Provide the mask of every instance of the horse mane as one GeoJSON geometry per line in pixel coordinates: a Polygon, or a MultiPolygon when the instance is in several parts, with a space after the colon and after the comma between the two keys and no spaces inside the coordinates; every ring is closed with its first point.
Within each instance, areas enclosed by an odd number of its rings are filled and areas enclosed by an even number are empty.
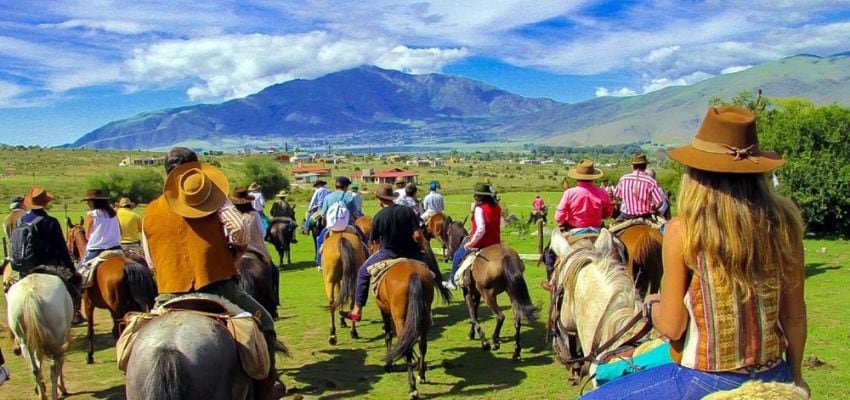
{"type": "Polygon", "coordinates": [[[449,226],[446,231],[447,231],[448,244],[447,245],[448,250],[452,253],[458,249],[462,241],[468,234],[468,232],[461,221],[453,221],[449,226]]]}

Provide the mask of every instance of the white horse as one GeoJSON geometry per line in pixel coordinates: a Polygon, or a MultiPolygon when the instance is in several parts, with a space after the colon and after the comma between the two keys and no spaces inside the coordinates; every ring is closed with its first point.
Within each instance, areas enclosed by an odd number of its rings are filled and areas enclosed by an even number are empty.
{"type": "MultiPolygon", "coordinates": [[[[566,259],[561,259],[552,277],[553,282],[563,287],[563,295],[557,315],[559,330],[575,332],[584,355],[593,358],[602,352],[615,349],[634,336],[645,324],[639,321],[629,328],[624,328],[641,310],[642,303],[637,294],[632,281],[625,273],[624,264],[612,256],[613,238],[608,230],[603,229],[593,245],[585,247],[577,246],[571,247],[563,240],[566,245],[560,249],[570,256],[566,259]],[[593,349],[594,345],[604,344],[621,331],[620,336],[604,349],[593,349]]],[[[590,374],[594,373],[597,359],[591,359],[590,374]]],[[[553,235],[553,244],[560,244],[553,235]]]]}
{"type": "Polygon", "coordinates": [[[65,396],[67,392],[62,372],[67,341],[73,315],[73,307],[72,300],[60,278],[52,275],[34,273],[25,277],[11,287],[7,295],[7,312],[9,326],[20,346],[25,359],[30,363],[34,380],[36,384],[36,392],[42,399],[47,400],[46,388],[42,374],[43,360],[45,356],[53,360],[50,370],[51,386],[51,398],[55,400],[58,396],[57,389],[65,396]]]}

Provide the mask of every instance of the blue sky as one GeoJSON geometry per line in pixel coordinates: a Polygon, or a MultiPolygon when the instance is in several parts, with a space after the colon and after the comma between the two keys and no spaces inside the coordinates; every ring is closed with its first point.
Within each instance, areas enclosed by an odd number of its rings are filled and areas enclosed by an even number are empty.
{"type": "Polygon", "coordinates": [[[344,2],[323,0],[155,1],[114,1],[104,0],[50,1],[0,2],[0,143],[55,145],[69,142],[108,122],[152,110],[199,103],[213,103],[248,95],[272,84],[300,78],[310,79],[365,64],[414,73],[449,73],[484,81],[521,95],[574,102],[606,95],[636,95],[673,85],[687,84],[799,53],[827,55],[850,51],[850,1],[773,0],[679,1],[616,1],[568,0],[546,1],[469,0],[344,2]]]}

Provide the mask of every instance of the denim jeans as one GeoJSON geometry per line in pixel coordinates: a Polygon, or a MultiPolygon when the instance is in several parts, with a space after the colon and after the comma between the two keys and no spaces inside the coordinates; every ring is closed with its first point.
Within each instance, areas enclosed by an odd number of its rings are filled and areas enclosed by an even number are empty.
{"type": "Polygon", "coordinates": [[[106,249],[94,249],[88,250],[85,256],[80,262],[80,264],[82,264],[97,257],[102,253],[108,250],[117,250],[121,249],[121,246],[117,246],[112,248],[106,249]]]}
{"type": "Polygon", "coordinates": [[[789,383],[793,382],[790,367],[782,361],[770,369],[753,375],[728,372],[705,372],[683,367],[675,363],[671,363],[648,369],[614,380],[579,398],[583,400],[670,399],[700,399],[713,392],[735,389],[747,381],[756,379],[766,382],[772,381],[789,383]]]}
{"type": "Polygon", "coordinates": [[[453,283],[455,274],[457,271],[462,261],[467,255],[474,250],[469,248],[462,246],[453,254],[453,264],[450,273],[448,281],[453,283]]]}

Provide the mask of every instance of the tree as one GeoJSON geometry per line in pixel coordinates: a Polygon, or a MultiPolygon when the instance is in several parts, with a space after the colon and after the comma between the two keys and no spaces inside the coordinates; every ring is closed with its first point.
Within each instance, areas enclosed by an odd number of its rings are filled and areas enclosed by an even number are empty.
{"type": "Polygon", "coordinates": [[[111,199],[116,200],[120,197],[127,197],[132,201],[138,203],[147,203],[155,199],[162,194],[164,181],[163,175],[159,172],[160,168],[127,168],[110,172],[105,175],[94,176],[87,179],[86,184],[88,188],[94,188],[102,190],[109,195],[111,199]]]}
{"type": "Polygon", "coordinates": [[[246,159],[242,166],[242,171],[248,183],[252,182],[256,182],[262,186],[261,191],[264,197],[271,198],[279,191],[283,189],[288,189],[290,185],[288,180],[279,167],[279,164],[273,158],[264,156],[254,157],[246,159]]]}

